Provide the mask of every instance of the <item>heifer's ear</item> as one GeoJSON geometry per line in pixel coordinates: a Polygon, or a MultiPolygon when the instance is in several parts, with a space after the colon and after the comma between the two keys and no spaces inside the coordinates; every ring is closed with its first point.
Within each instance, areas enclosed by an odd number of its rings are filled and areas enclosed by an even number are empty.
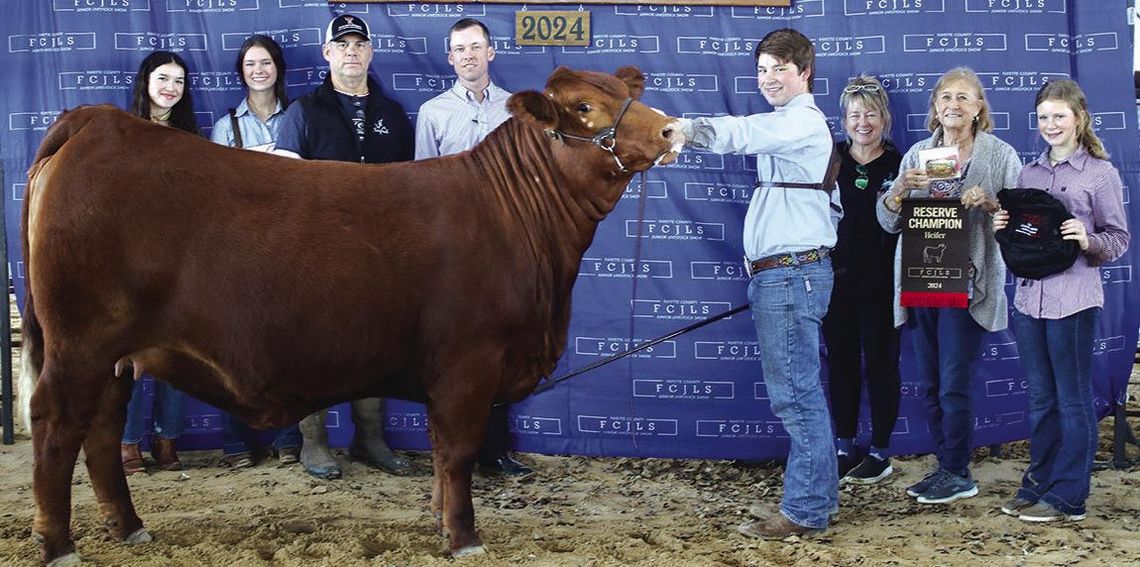
{"type": "Polygon", "coordinates": [[[622,80],[627,86],[630,96],[635,99],[639,99],[644,90],[645,78],[641,71],[636,66],[626,66],[619,69],[615,72],[615,76],[622,80]]]}
{"type": "Polygon", "coordinates": [[[536,91],[524,91],[513,94],[507,101],[507,107],[511,114],[521,119],[538,125],[543,128],[554,128],[558,126],[558,114],[557,105],[550,97],[536,91]]]}
{"type": "Polygon", "coordinates": [[[572,70],[564,66],[558,66],[549,76],[547,82],[547,88],[557,80],[568,74],[572,74],[574,72],[572,70]]]}

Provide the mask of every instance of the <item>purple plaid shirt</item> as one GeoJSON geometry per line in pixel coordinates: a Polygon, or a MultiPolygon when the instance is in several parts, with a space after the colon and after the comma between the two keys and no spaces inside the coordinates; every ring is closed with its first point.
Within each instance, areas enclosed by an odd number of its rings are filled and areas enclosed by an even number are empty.
{"type": "Polygon", "coordinates": [[[1103,306],[1104,300],[1099,264],[1116,260],[1126,251],[1130,239],[1123,199],[1122,181],[1117,170],[1110,162],[1092,157],[1082,146],[1070,156],[1054,166],[1050,164],[1047,149],[1040,157],[1022,168],[1017,186],[1043,189],[1062,202],[1073,216],[1084,224],[1088,233],[1089,247],[1068,270],[1038,280],[1018,279],[1013,305],[1018,311],[1034,318],[1059,319],[1089,308],[1103,306]]]}

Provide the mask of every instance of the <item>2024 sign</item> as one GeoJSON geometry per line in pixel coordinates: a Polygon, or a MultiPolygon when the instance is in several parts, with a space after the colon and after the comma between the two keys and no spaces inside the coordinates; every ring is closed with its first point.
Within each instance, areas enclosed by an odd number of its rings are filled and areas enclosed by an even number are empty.
{"type": "Polygon", "coordinates": [[[515,42],[519,45],[588,46],[590,39],[590,11],[516,11],[515,42]]]}

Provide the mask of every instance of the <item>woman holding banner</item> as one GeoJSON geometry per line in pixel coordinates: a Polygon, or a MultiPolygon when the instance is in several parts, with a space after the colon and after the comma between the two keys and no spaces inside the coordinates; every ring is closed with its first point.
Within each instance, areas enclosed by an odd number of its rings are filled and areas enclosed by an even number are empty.
{"type": "MultiPolygon", "coordinates": [[[[1086,518],[1085,503],[1090,491],[1092,463],[1097,446],[1097,423],[1094,411],[1091,372],[1094,336],[1104,297],[1098,265],[1121,257],[1130,243],[1120,175],[1110,162],[1102,143],[1093,131],[1085,95],[1073,80],[1054,80],[1043,85],[1036,97],[1037,126],[1049,148],[1021,170],[1017,186],[1043,189],[1063,204],[1073,217],[1060,225],[1063,240],[1076,241],[1081,252],[1069,269],[1037,279],[1019,279],[1015,294],[1012,326],[1029,389],[1030,462],[1017,495],[1001,507],[1002,512],[1030,522],[1074,521],[1086,518]]],[[[994,216],[993,227],[996,232],[1009,224],[1010,213],[1001,209],[994,216]]]]}
{"type": "MultiPolygon", "coordinates": [[[[164,470],[181,470],[181,464],[173,444],[183,431],[183,393],[166,383],[146,377],[134,381],[121,442],[121,458],[125,474],[129,475],[146,470],[138,445],[148,429],[144,416],[146,401],[143,394],[145,382],[153,383],[154,393],[152,424],[151,452],[159,467],[164,470]]],[[[181,57],[169,51],[156,51],[147,56],[141,63],[135,78],[130,113],[164,126],[169,126],[198,135],[199,131],[195,117],[190,93],[185,87],[188,69],[181,57]]]]}
{"type": "Polygon", "coordinates": [[[994,127],[981,83],[974,71],[961,67],[946,72],[937,82],[931,94],[927,125],[933,136],[914,144],[903,157],[899,179],[877,205],[877,217],[885,231],[899,233],[907,221],[901,213],[904,199],[921,198],[960,202],[965,208],[965,252],[968,257],[962,293],[944,297],[936,293],[915,294],[915,301],[900,302],[903,287],[902,250],[907,234],[901,238],[895,259],[895,325],[909,324],[918,377],[923,387],[929,432],[937,450],[938,468],[906,491],[923,504],[945,503],[976,495],[978,491],[969,469],[973,423],[971,399],[971,376],[985,332],[1007,327],[1007,300],[1004,290],[1005,268],[991,230],[991,217],[980,206],[995,199],[996,191],[1014,185],[1022,164],[1014,148],[989,133],[994,127]]]}
{"type": "Polygon", "coordinates": [[[875,204],[892,185],[902,156],[888,139],[891,124],[888,97],[880,82],[872,76],[857,76],[845,87],[840,97],[843,124],[848,139],[835,144],[841,160],[838,182],[844,215],[837,228],[837,243],[831,253],[835,281],[828,312],[821,323],[828,350],[827,361],[830,379],[829,393],[837,440],[838,473],[841,483],[875,484],[893,472],[887,451],[900,403],[899,334],[892,321],[893,258],[898,236],[883,230],[876,221],[875,204]],[[855,445],[863,381],[862,360],[866,360],[866,380],[872,420],[871,443],[868,451],[857,451],[855,445]]]}

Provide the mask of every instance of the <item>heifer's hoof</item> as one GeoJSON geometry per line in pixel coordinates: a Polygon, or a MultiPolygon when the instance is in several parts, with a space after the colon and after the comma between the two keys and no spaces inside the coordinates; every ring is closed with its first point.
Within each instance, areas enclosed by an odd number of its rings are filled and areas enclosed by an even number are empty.
{"type": "Polygon", "coordinates": [[[123,542],[130,545],[140,544],[152,542],[153,538],[145,528],[139,528],[124,539],[123,542]]]}
{"type": "Polygon", "coordinates": [[[305,464],[304,467],[305,471],[310,475],[319,479],[328,480],[340,479],[342,475],[342,472],[339,465],[335,464],[324,466],[312,466],[305,464]]]}
{"type": "Polygon", "coordinates": [[[451,558],[461,558],[471,556],[487,554],[487,550],[485,546],[481,545],[476,545],[474,546],[469,546],[453,550],[451,553],[451,558]]]}
{"type": "Polygon", "coordinates": [[[83,565],[84,561],[80,555],[76,552],[72,552],[55,559],[47,563],[47,567],[68,567],[72,566],[83,565]]]}

